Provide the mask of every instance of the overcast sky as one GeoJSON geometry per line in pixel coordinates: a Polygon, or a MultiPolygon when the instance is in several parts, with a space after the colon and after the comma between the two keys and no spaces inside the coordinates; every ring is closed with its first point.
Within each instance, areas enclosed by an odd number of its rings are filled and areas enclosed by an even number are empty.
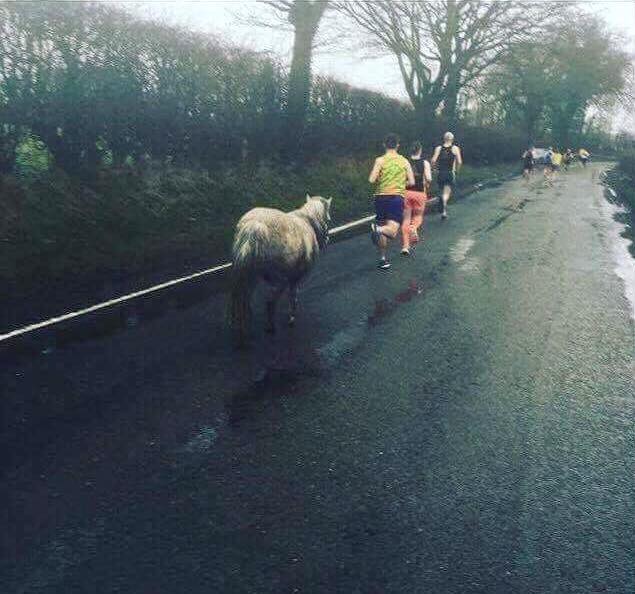
{"type": "MultiPolygon", "coordinates": [[[[289,31],[251,26],[245,21],[244,16],[267,12],[266,8],[254,1],[233,0],[192,0],[186,1],[157,0],[151,1],[120,2],[141,14],[201,31],[212,32],[232,45],[239,45],[259,51],[269,52],[288,63],[291,49],[292,35],[289,31]]],[[[405,92],[395,60],[386,56],[372,56],[363,47],[363,38],[354,43],[338,38],[334,27],[325,21],[321,29],[322,35],[330,42],[317,49],[314,60],[314,73],[329,75],[353,85],[379,91],[395,97],[405,98],[405,92]]],[[[588,11],[600,14],[612,27],[622,32],[628,40],[629,48],[635,54],[635,0],[595,0],[580,2],[588,11]]],[[[620,118],[629,129],[635,131],[635,115],[631,113],[620,118]]]]}

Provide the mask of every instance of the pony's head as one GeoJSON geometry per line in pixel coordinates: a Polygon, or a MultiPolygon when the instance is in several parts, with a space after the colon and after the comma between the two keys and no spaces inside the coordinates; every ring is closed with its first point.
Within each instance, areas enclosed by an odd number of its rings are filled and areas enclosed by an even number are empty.
{"type": "Polygon", "coordinates": [[[328,242],[328,228],[331,220],[330,209],[332,201],[332,197],[326,198],[319,196],[311,196],[307,193],[305,207],[310,213],[310,215],[313,220],[313,225],[320,247],[325,248],[328,242]]]}
{"type": "Polygon", "coordinates": [[[306,198],[307,204],[319,204],[318,213],[321,207],[321,215],[324,221],[327,223],[331,222],[330,209],[332,201],[332,197],[325,198],[321,196],[311,196],[307,193],[306,198]]]}

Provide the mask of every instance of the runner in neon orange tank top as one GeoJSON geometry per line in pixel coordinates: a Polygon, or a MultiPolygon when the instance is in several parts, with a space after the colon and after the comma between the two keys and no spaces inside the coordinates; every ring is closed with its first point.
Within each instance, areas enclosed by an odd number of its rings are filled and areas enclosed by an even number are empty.
{"type": "Polygon", "coordinates": [[[408,186],[405,193],[404,200],[404,215],[402,227],[402,249],[401,253],[406,256],[410,254],[410,245],[419,242],[418,230],[422,226],[427,197],[427,193],[431,180],[431,170],[430,163],[423,158],[422,143],[416,142],[413,146],[411,152],[410,163],[414,174],[415,184],[408,186]]]}

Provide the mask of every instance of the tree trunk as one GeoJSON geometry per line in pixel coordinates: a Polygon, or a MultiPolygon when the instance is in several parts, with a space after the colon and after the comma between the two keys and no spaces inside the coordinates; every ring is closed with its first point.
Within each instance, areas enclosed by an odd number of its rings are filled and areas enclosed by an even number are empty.
{"type": "Polygon", "coordinates": [[[434,139],[430,138],[431,133],[436,132],[436,126],[433,125],[436,123],[435,111],[436,107],[433,101],[423,101],[415,106],[416,128],[416,133],[427,142],[434,139]]]}
{"type": "Polygon", "coordinates": [[[457,122],[458,88],[453,85],[448,85],[446,88],[444,101],[443,118],[449,129],[455,129],[457,122]]]}
{"type": "Polygon", "coordinates": [[[525,110],[525,118],[527,138],[527,143],[530,144],[536,142],[536,135],[537,125],[542,113],[542,107],[539,107],[528,105],[525,110]]]}
{"type": "Polygon", "coordinates": [[[318,28],[319,22],[329,2],[324,2],[301,0],[295,0],[289,14],[289,21],[294,27],[295,32],[291,64],[289,74],[285,137],[289,156],[293,156],[302,149],[311,88],[311,65],[313,45],[318,28]]]}
{"type": "Polygon", "coordinates": [[[301,148],[305,130],[306,119],[310,96],[311,84],[311,68],[312,48],[315,35],[315,29],[309,26],[296,26],[296,28],[291,65],[289,74],[287,108],[286,118],[287,122],[286,137],[291,149],[301,148]]]}
{"type": "Polygon", "coordinates": [[[18,136],[10,132],[0,136],[0,173],[4,174],[12,172],[15,166],[16,158],[16,151],[18,144],[18,136]]]}

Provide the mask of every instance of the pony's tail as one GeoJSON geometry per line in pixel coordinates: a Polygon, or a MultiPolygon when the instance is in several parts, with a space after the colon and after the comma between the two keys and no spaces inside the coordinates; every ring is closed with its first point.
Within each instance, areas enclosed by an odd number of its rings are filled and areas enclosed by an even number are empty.
{"type": "Polygon", "coordinates": [[[230,319],[236,343],[240,347],[245,346],[248,335],[251,318],[251,298],[257,279],[257,268],[260,258],[260,245],[256,238],[243,230],[236,235],[233,248],[233,259],[231,288],[230,319]]]}

